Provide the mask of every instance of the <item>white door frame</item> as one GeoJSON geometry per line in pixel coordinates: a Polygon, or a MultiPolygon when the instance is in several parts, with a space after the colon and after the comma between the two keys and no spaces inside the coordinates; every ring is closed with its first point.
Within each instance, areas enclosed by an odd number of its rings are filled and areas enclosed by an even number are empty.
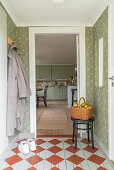
{"type": "Polygon", "coordinates": [[[62,33],[63,34],[79,34],[80,56],[80,71],[79,69],[80,75],[80,88],[79,86],[80,92],[80,98],[82,95],[85,99],[86,97],[86,65],[85,48],[85,27],[30,27],[29,30],[29,61],[30,79],[30,87],[32,92],[32,96],[30,98],[30,133],[33,133],[36,138],[36,82],[35,65],[35,35],[38,34],[58,34],[62,33]]]}
{"type": "MultiPolygon", "coordinates": [[[[113,63],[112,59],[114,56],[114,46],[113,48],[114,44],[114,1],[112,0],[111,1],[108,7],[108,78],[111,77],[112,77],[112,63],[113,63]]],[[[114,114],[112,112],[112,98],[110,84],[111,84],[111,80],[108,79],[108,126],[109,138],[108,136],[109,142],[109,159],[114,161],[114,114]]]]}
{"type": "Polygon", "coordinates": [[[6,113],[7,103],[7,15],[4,9],[0,6],[0,81],[1,79],[0,88],[0,130],[1,128],[0,133],[0,155],[1,155],[8,145],[8,138],[6,134],[6,125],[7,127],[6,121],[6,117],[7,111],[6,113]]]}

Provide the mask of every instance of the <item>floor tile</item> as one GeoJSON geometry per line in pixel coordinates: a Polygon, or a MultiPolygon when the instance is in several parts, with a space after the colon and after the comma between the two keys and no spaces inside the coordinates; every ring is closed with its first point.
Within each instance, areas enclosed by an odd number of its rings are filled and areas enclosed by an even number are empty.
{"type": "Polygon", "coordinates": [[[87,144],[79,142],[78,141],[78,145],[77,146],[83,149],[87,147],[87,144]]]}
{"type": "Polygon", "coordinates": [[[27,158],[26,161],[33,165],[34,165],[42,161],[43,159],[37,155],[34,155],[34,156],[27,158]]]}
{"type": "Polygon", "coordinates": [[[98,170],[107,170],[105,168],[100,166],[100,167],[96,169],[98,170]]]}
{"type": "Polygon", "coordinates": [[[80,164],[82,168],[82,169],[87,170],[89,170],[89,166],[87,160],[84,160],[84,161],[80,163],[80,164]]]}
{"type": "Polygon", "coordinates": [[[36,146],[36,150],[32,152],[36,154],[41,152],[45,150],[45,149],[39,146],[36,146]]]}
{"type": "Polygon", "coordinates": [[[71,140],[73,139],[68,139],[65,141],[64,142],[69,144],[72,145],[75,143],[71,140]]]}
{"type": "Polygon", "coordinates": [[[19,170],[28,169],[29,167],[29,163],[27,161],[23,160],[23,161],[17,163],[13,165],[12,166],[13,169],[15,170],[19,170]]]}
{"type": "Polygon", "coordinates": [[[71,162],[67,160],[66,161],[66,169],[69,170],[73,170],[74,168],[74,164],[71,162]]]}
{"type": "Polygon", "coordinates": [[[89,152],[84,150],[80,150],[83,152],[85,160],[86,159],[88,158],[93,154],[89,152]]]}
{"type": "Polygon", "coordinates": [[[62,150],[55,155],[57,155],[64,159],[65,159],[65,155],[64,150],[62,150]]]}
{"type": "Polygon", "coordinates": [[[52,168],[52,164],[46,160],[45,159],[44,165],[44,169],[42,170],[50,170],[52,168]]]}
{"type": "Polygon", "coordinates": [[[5,161],[10,165],[12,165],[23,160],[22,158],[17,155],[15,155],[13,156],[5,159],[5,161]]]}
{"type": "Polygon", "coordinates": [[[54,144],[52,144],[48,142],[47,141],[46,148],[47,149],[48,149],[54,146],[52,145],[54,144]]]}
{"type": "Polygon", "coordinates": [[[4,159],[4,160],[9,157],[14,156],[16,154],[11,150],[13,149],[9,149],[3,156],[2,159],[4,159]]]}
{"type": "Polygon", "coordinates": [[[76,167],[72,170],[83,170],[83,169],[77,166],[78,167],[76,167]]]}
{"type": "Polygon", "coordinates": [[[60,165],[58,166],[60,170],[66,170],[66,160],[64,160],[58,164],[60,165]]]}
{"type": "Polygon", "coordinates": [[[47,150],[55,154],[61,151],[62,151],[62,149],[56,146],[54,146],[50,148],[47,150]]]}
{"type": "Polygon", "coordinates": [[[94,148],[94,149],[90,146],[89,145],[87,146],[83,149],[89,152],[94,153],[99,150],[98,148],[94,148]]]}
{"type": "Polygon", "coordinates": [[[94,163],[99,165],[105,161],[105,158],[98,156],[94,154],[88,158],[89,161],[94,162],[94,163]]]}
{"type": "Polygon", "coordinates": [[[87,144],[91,144],[91,141],[86,140],[88,139],[84,139],[79,142],[81,142],[87,144]]]}
{"type": "Polygon", "coordinates": [[[43,170],[44,166],[44,164],[45,160],[42,160],[42,161],[36,164],[36,168],[39,170],[41,170],[39,169],[43,170]]]}
{"type": "Polygon", "coordinates": [[[71,147],[66,148],[66,150],[72,153],[75,153],[79,151],[81,149],[79,148],[75,149],[75,147],[73,146],[69,146],[71,147]]]}
{"type": "Polygon", "coordinates": [[[77,165],[84,161],[84,159],[83,158],[76,155],[72,155],[71,157],[67,158],[67,160],[77,165]]]}
{"type": "Polygon", "coordinates": [[[111,162],[110,161],[98,146],[96,145],[95,149],[91,149],[91,144],[88,144],[86,140],[81,138],[80,143],[78,140],[78,149],[74,149],[74,143],[72,143],[72,139],[70,138],[61,138],[55,137],[57,138],[51,137],[47,137],[49,138],[38,138],[34,141],[37,141],[37,145],[39,143],[37,146],[37,150],[26,155],[25,155],[18,151],[18,142],[16,146],[14,142],[14,148],[13,145],[9,148],[8,152],[6,152],[0,161],[0,170],[6,169],[7,170],[9,169],[20,170],[28,169],[33,170],[37,169],[40,170],[52,170],[50,169],[71,170],[79,169],[88,170],[101,170],[105,169],[112,170],[114,169],[111,162]]]}
{"type": "Polygon", "coordinates": [[[112,166],[111,163],[107,160],[106,160],[102,163],[104,167],[104,168],[112,170],[114,170],[113,164],[112,166]]]}
{"type": "Polygon", "coordinates": [[[32,167],[31,167],[26,170],[38,170],[36,168],[32,167]]]}
{"type": "Polygon", "coordinates": [[[95,163],[88,160],[87,161],[88,165],[90,170],[96,170],[97,168],[96,164],[95,163]]]}
{"type": "Polygon", "coordinates": [[[71,145],[64,142],[64,149],[68,148],[70,145],[71,147],[71,145]]]}
{"type": "Polygon", "coordinates": [[[61,141],[56,139],[55,139],[48,141],[48,142],[54,145],[56,145],[60,143],[61,143],[61,141]]]}
{"type": "Polygon", "coordinates": [[[64,159],[56,155],[54,155],[50,157],[46,159],[46,160],[54,165],[58,164],[59,163],[64,160],[64,159]]]}
{"type": "Polygon", "coordinates": [[[95,155],[100,156],[106,159],[108,157],[100,150],[99,150],[95,152],[95,155]]]}
{"type": "Polygon", "coordinates": [[[82,152],[84,151],[80,149],[79,151],[75,153],[77,155],[83,158],[84,159],[86,159],[84,153],[82,152]]]}
{"type": "Polygon", "coordinates": [[[64,143],[65,142],[62,142],[56,145],[57,146],[63,149],[64,145],[63,147],[64,143]]]}
{"type": "Polygon", "coordinates": [[[47,141],[41,140],[43,139],[39,139],[35,141],[36,145],[40,145],[46,142],[47,141]]]}
{"type": "Polygon", "coordinates": [[[15,170],[11,167],[8,167],[3,170],[15,170]]]}
{"type": "Polygon", "coordinates": [[[28,153],[30,154],[24,154],[20,152],[18,155],[19,156],[23,159],[26,159],[30,157],[35,155],[35,153],[31,152],[28,153]]]}
{"type": "Polygon", "coordinates": [[[65,159],[66,159],[73,155],[74,155],[74,154],[66,150],[64,151],[65,159]]]}
{"type": "Polygon", "coordinates": [[[10,166],[6,161],[5,163],[5,159],[4,161],[0,161],[0,168],[3,169],[10,167],[10,166]]]}
{"type": "Polygon", "coordinates": [[[17,147],[15,148],[13,148],[12,151],[17,154],[20,153],[20,152],[17,147]]]}

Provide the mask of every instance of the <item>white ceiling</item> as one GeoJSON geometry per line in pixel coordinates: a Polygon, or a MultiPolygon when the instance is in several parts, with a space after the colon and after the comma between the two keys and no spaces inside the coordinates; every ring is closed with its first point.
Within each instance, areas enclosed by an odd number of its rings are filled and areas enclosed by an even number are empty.
{"type": "Polygon", "coordinates": [[[76,58],[76,37],[75,35],[67,34],[50,34],[46,35],[36,35],[35,40],[35,44],[36,60],[36,64],[76,64],[77,59],[76,58]]]}
{"type": "Polygon", "coordinates": [[[110,0],[65,0],[65,2],[61,5],[59,5],[52,3],[52,0],[1,0],[2,3],[10,15],[19,27],[20,26],[68,26],[82,26],[82,25],[86,26],[93,25],[93,24],[103,11],[106,7],[110,0]]]}

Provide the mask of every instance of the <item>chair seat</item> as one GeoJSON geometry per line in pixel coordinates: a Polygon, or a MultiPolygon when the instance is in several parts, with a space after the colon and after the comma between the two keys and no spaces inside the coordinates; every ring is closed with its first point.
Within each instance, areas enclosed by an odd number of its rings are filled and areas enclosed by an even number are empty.
{"type": "Polygon", "coordinates": [[[36,96],[39,98],[44,98],[44,96],[36,96]]]}

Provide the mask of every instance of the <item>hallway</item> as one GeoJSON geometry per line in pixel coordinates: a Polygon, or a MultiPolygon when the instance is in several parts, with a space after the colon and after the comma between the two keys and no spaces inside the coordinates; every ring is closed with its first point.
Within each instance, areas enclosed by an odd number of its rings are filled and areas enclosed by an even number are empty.
{"type": "MultiPolygon", "coordinates": [[[[101,170],[105,169],[112,170],[114,169],[114,79],[114,19],[114,0],[50,0],[22,0],[18,1],[12,0],[0,0],[0,75],[1,79],[0,94],[0,170],[8,170],[12,169],[17,170],[31,169],[46,170],[50,169],[55,170],[73,170],[77,169],[88,170],[92,170],[96,169],[101,170]],[[84,132],[86,126],[79,125],[77,132],[75,129],[75,135],[78,132],[78,149],[74,150],[74,144],[72,141],[73,130],[70,110],[71,106],[78,102],[81,97],[85,98],[85,103],[93,108],[93,112],[91,116],[94,117],[94,124],[90,138],[93,133],[95,144],[95,149],[91,150],[91,143],[88,143],[84,132]],[[35,139],[37,146],[37,150],[26,155],[19,152],[18,148],[19,140],[31,137],[35,139]],[[75,95],[71,89],[75,89],[75,95]],[[45,104],[40,100],[44,100],[45,104]],[[36,102],[38,107],[36,109],[36,102]],[[74,95],[74,104],[73,102],[74,95]]],[[[82,108],[81,104],[80,110],[75,112],[84,114],[80,119],[89,113],[89,107],[82,108]]],[[[77,130],[77,123],[73,125],[77,130]]],[[[84,103],[81,100],[80,104],[84,103]]]]}
{"type": "Polygon", "coordinates": [[[72,124],[70,110],[67,105],[67,102],[65,101],[49,101],[47,103],[48,105],[49,106],[45,107],[43,102],[40,102],[39,107],[37,110],[37,134],[38,136],[45,135],[72,135],[72,124]]]}

